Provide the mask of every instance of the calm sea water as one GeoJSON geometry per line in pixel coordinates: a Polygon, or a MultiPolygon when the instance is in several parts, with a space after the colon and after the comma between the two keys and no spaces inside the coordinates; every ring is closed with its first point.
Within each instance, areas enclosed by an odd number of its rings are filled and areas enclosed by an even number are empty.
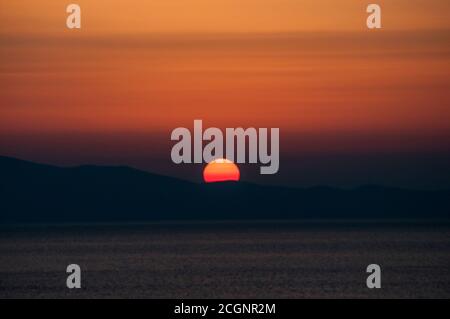
{"type": "Polygon", "coordinates": [[[0,226],[0,297],[63,298],[329,298],[390,298],[394,297],[403,298],[450,298],[450,222],[373,221],[369,222],[279,222],[166,223],[148,224],[0,226]],[[66,288],[66,266],[74,262],[82,267],[82,289],[70,290],[66,288]],[[382,288],[375,290],[366,289],[366,266],[374,262],[382,267],[382,288]]]}

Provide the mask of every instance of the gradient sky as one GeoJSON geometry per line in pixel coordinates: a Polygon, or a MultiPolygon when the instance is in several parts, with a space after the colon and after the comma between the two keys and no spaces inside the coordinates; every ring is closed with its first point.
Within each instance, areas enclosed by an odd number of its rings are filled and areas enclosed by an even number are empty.
{"type": "Polygon", "coordinates": [[[429,188],[450,187],[450,58],[450,2],[446,0],[397,0],[393,1],[325,0],[143,0],[74,1],[82,6],[82,30],[66,30],[66,1],[51,0],[25,1],[1,1],[0,11],[0,154],[57,164],[70,165],[87,163],[106,164],[124,164],[171,175],[201,180],[201,167],[178,167],[170,162],[170,131],[179,126],[192,127],[194,119],[202,119],[205,126],[228,127],[279,127],[281,131],[280,175],[262,178],[254,174],[252,167],[242,171],[243,178],[262,182],[308,186],[319,184],[346,186],[370,183],[429,188]],[[369,31],[365,26],[367,3],[381,3],[383,10],[383,30],[369,31]]]}

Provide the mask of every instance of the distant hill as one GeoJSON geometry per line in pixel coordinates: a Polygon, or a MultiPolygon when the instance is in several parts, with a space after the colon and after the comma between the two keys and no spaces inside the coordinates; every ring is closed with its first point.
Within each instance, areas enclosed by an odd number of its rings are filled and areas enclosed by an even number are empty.
{"type": "Polygon", "coordinates": [[[6,157],[0,157],[0,223],[21,222],[91,222],[135,221],[215,219],[285,219],[320,218],[334,219],[357,218],[450,218],[450,191],[421,191],[368,186],[347,190],[323,187],[301,189],[254,185],[246,183],[232,183],[198,184],[159,175],[152,174],[127,167],[87,166],[64,168],[33,163],[6,157]]]}

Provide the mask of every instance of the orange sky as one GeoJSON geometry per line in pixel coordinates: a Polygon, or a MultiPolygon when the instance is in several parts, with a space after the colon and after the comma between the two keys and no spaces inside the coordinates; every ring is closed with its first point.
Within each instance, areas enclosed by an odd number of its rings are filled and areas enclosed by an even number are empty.
{"type": "Polygon", "coordinates": [[[92,33],[114,34],[123,33],[175,32],[246,32],[324,31],[365,30],[365,9],[369,3],[379,3],[383,9],[384,25],[391,30],[445,29],[449,27],[448,15],[449,5],[448,0],[338,0],[193,0],[125,0],[77,0],[72,2],[57,0],[22,0],[20,1],[2,1],[0,14],[3,32],[52,33],[61,31],[65,17],[61,14],[69,3],[77,3],[82,7],[84,16],[84,31],[92,33]]]}
{"type": "MultiPolygon", "coordinates": [[[[412,143],[407,136],[424,136],[413,147],[439,144],[443,148],[449,141],[437,140],[436,136],[448,136],[450,129],[450,39],[449,0],[429,0],[360,1],[356,0],[154,0],[150,1],[128,0],[79,0],[82,10],[82,30],[66,30],[65,23],[67,1],[47,0],[1,1],[0,13],[0,133],[3,139],[26,135],[73,134],[106,134],[137,133],[155,137],[169,136],[172,129],[179,126],[191,127],[194,119],[202,119],[206,126],[231,127],[241,126],[280,127],[292,144],[305,136],[340,136],[365,135],[384,136],[385,145],[401,148],[412,143]],[[370,31],[365,28],[365,6],[374,1],[383,7],[383,30],[370,31]]],[[[10,153],[9,149],[0,145],[0,151],[10,153]]],[[[311,149],[318,148],[310,142],[311,149]]]]}

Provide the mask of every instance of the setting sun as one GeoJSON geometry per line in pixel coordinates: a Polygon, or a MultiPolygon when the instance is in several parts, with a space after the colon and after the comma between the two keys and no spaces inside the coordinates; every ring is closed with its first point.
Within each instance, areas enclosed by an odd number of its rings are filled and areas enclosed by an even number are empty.
{"type": "Polygon", "coordinates": [[[236,164],[231,161],[227,159],[216,159],[208,164],[205,168],[203,173],[204,181],[207,183],[229,181],[239,181],[240,177],[240,173],[239,169],[236,164]]]}

